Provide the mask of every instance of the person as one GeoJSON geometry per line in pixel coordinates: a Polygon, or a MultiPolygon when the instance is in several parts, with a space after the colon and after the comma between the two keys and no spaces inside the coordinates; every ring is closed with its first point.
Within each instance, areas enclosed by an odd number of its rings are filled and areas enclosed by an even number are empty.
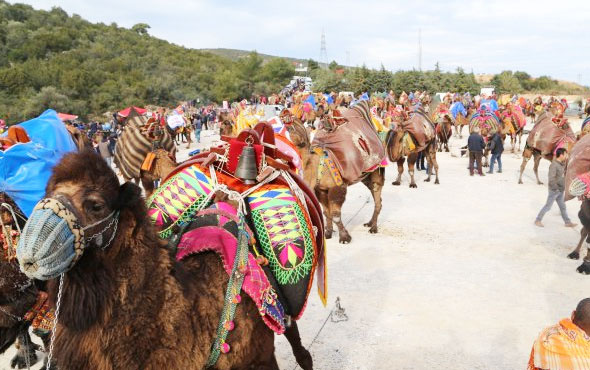
{"type": "Polygon", "coordinates": [[[99,135],[98,142],[98,151],[102,158],[106,161],[110,168],[112,161],[112,157],[111,153],[109,149],[109,143],[105,135],[99,135]]]}
{"type": "Polygon", "coordinates": [[[193,123],[194,133],[196,141],[196,143],[199,143],[200,141],[200,135],[202,128],[201,116],[199,114],[195,114],[193,117],[193,123]]]}
{"type": "Polygon", "coordinates": [[[554,201],[558,204],[563,219],[566,227],[575,227],[577,224],[572,223],[567,214],[566,206],[564,201],[564,197],[565,179],[564,181],[565,165],[568,158],[568,154],[566,148],[557,148],[554,158],[549,168],[548,183],[548,195],[546,203],[539,213],[535,221],[535,225],[539,227],[543,227],[542,220],[543,216],[550,210],[554,201]]]}
{"type": "Polygon", "coordinates": [[[491,154],[490,165],[489,169],[488,174],[493,174],[494,164],[496,160],[498,164],[498,173],[502,173],[502,165],[501,156],[504,150],[502,137],[497,131],[493,136],[490,143],[490,150],[491,154]]]}
{"type": "Polygon", "coordinates": [[[485,148],[485,143],[482,136],[480,135],[480,131],[479,127],[474,127],[474,128],[468,139],[469,161],[469,166],[470,176],[474,176],[474,163],[478,164],[477,165],[478,174],[481,176],[485,176],[482,170],[482,160],[483,152],[485,148]]]}
{"type": "Polygon", "coordinates": [[[555,370],[562,369],[575,370],[590,369],[590,297],[580,301],[575,309],[572,313],[570,318],[564,318],[557,324],[544,329],[537,338],[534,343],[531,352],[528,365],[527,370],[555,370]]]}

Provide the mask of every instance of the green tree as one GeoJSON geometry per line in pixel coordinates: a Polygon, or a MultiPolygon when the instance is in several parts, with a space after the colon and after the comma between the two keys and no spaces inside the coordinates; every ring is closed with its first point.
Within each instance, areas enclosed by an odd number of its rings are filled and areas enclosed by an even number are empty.
{"type": "Polygon", "coordinates": [[[309,59],[307,64],[308,70],[311,74],[311,72],[316,70],[319,69],[319,63],[312,59],[309,59]]]}
{"type": "Polygon", "coordinates": [[[147,24],[145,23],[139,23],[132,26],[131,30],[138,33],[140,35],[148,35],[148,29],[152,28],[147,24]]]}

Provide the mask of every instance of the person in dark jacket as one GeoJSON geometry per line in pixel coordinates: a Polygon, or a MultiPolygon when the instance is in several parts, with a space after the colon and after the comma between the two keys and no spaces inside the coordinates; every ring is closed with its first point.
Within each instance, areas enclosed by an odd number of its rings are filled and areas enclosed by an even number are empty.
{"type": "Polygon", "coordinates": [[[566,227],[574,227],[577,225],[572,223],[567,214],[566,204],[564,200],[565,180],[565,165],[568,158],[568,154],[566,148],[557,148],[554,158],[549,168],[548,183],[548,195],[546,203],[539,213],[535,221],[535,225],[540,227],[544,226],[541,221],[545,214],[551,209],[553,202],[557,202],[564,222],[566,227]]]}
{"type": "Polygon", "coordinates": [[[504,150],[502,137],[497,131],[493,136],[490,143],[490,153],[491,151],[490,167],[488,173],[493,175],[494,164],[497,159],[498,165],[498,173],[502,173],[502,165],[501,156],[504,150]]]}
{"type": "Polygon", "coordinates": [[[478,164],[477,165],[477,169],[480,176],[484,176],[482,169],[482,160],[483,152],[485,148],[485,143],[482,136],[480,135],[480,131],[479,127],[474,127],[473,131],[470,135],[468,139],[469,161],[469,166],[470,176],[474,176],[474,163],[478,164]]]}

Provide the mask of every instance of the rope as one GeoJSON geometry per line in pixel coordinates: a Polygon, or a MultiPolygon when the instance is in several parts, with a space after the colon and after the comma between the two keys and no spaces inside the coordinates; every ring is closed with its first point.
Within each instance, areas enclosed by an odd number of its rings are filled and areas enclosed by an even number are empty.
{"type": "MultiPolygon", "coordinates": [[[[329,313],[321,326],[314,337],[307,349],[310,350],[313,345],[323,330],[328,321],[328,320],[332,319],[332,322],[336,323],[344,321],[348,321],[348,317],[345,313],[345,310],[341,307],[340,302],[340,297],[337,297],[335,304],[335,308],[332,309],[329,313]],[[333,318],[336,317],[336,319],[333,318]]],[[[292,370],[295,370],[299,365],[296,363],[292,370]]]]}
{"type": "Polygon", "coordinates": [[[60,280],[57,297],[55,313],[55,317],[53,322],[53,326],[51,334],[49,350],[47,357],[47,365],[46,370],[50,370],[51,366],[52,366],[52,362],[54,347],[55,338],[57,329],[59,312],[60,312],[63,290],[63,282],[65,278],[64,272],[60,276],[60,280]]]}

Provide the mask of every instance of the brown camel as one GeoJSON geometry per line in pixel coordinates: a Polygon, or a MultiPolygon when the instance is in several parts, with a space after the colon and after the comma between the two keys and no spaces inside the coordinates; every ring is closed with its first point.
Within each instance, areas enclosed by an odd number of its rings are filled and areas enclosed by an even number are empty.
{"type": "Polygon", "coordinates": [[[140,179],[147,198],[152,194],[155,188],[155,182],[164,179],[176,168],[177,164],[170,155],[170,153],[162,149],[158,149],[153,152],[154,157],[149,170],[142,170],[140,179]]]}
{"type": "Polygon", "coordinates": [[[476,111],[475,108],[471,107],[467,109],[467,116],[463,115],[463,113],[459,112],[455,120],[455,129],[456,131],[455,136],[457,136],[462,139],[462,131],[464,126],[468,126],[472,118],[476,111]]]}
{"type": "Polygon", "coordinates": [[[501,122],[501,132],[503,140],[506,136],[510,136],[510,140],[512,149],[512,153],[516,153],[516,142],[518,138],[518,151],[520,151],[522,137],[524,128],[520,126],[513,116],[506,116],[501,122]]]}
{"type": "Polygon", "coordinates": [[[418,121],[419,124],[431,125],[433,131],[435,129],[424,113],[416,113],[395,129],[389,131],[386,140],[386,147],[388,155],[390,161],[397,163],[398,171],[398,177],[392,184],[397,186],[401,185],[401,178],[404,170],[403,166],[407,157],[408,169],[411,179],[410,184],[410,188],[417,188],[414,177],[415,164],[419,153],[422,152],[426,159],[428,164],[428,176],[425,182],[430,182],[433,168],[435,172],[435,184],[439,184],[438,170],[439,168],[436,158],[436,136],[433,135],[425,144],[422,148],[416,147],[410,148],[405,145],[404,140],[414,140],[411,133],[403,128],[412,120],[418,121]]]}
{"type": "Polygon", "coordinates": [[[441,152],[443,151],[443,147],[446,152],[449,152],[449,141],[452,134],[453,123],[451,117],[448,115],[444,115],[439,121],[436,125],[435,130],[438,140],[438,151],[441,152]]]}
{"type": "MultiPolygon", "coordinates": [[[[72,214],[52,213],[53,217],[71,220],[89,232],[100,234],[102,242],[95,239],[80,239],[82,244],[65,245],[54,243],[55,249],[40,251],[38,243],[46,243],[46,237],[19,244],[17,253],[21,267],[30,277],[46,279],[56,276],[62,277],[49,282],[49,297],[57,303],[58,291],[62,291],[53,355],[59,369],[147,369],[204,369],[215,337],[223,306],[228,277],[219,257],[213,252],[201,253],[176,261],[166,244],[159,239],[147,216],[147,210],[139,188],[130,182],[120,185],[114,173],[96,153],[86,152],[66,155],[54,169],[47,188],[47,198],[53,198],[60,209],[69,209],[72,214]],[[44,264],[46,256],[59,263],[54,257],[71,258],[73,252],[78,258],[67,265],[44,264]],[[74,252],[73,245],[79,246],[78,253],[74,252]]],[[[278,369],[274,353],[274,334],[261,320],[257,307],[245,293],[235,312],[235,327],[228,335],[229,352],[220,356],[213,369],[278,369]]],[[[311,357],[303,348],[297,335],[297,351],[305,351],[308,362],[304,369],[311,369],[311,357]]],[[[56,231],[50,223],[39,225],[49,232],[56,231]]],[[[41,213],[47,209],[33,212],[30,219],[41,213]]],[[[28,224],[23,233],[26,238],[28,224]]],[[[290,330],[298,330],[294,324],[290,330]]]]}
{"type": "MultiPolygon", "coordinates": [[[[553,161],[553,153],[557,142],[555,142],[551,148],[545,147],[547,148],[539,148],[539,145],[546,142],[546,140],[537,140],[536,135],[537,130],[541,130],[546,125],[553,125],[552,121],[553,115],[547,112],[545,112],[537,118],[535,127],[530,131],[523,153],[523,158],[520,169],[519,184],[523,184],[522,176],[528,162],[532,157],[534,160],[534,164],[533,169],[537,180],[537,184],[543,185],[538,175],[538,169],[541,159],[543,158],[549,161],[553,161]]],[[[576,137],[569,125],[567,125],[562,129],[560,130],[556,128],[553,130],[565,138],[567,138],[566,147],[569,151],[575,142],[576,137]]]]}
{"type": "MultiPolygon", "coordinates": [[[[333,232],[334,222],[338,228],[340,243],[345,244],[350,243],[351,237],[344,224],[341,217],[341,208],[346,198],[347,188],[350,184],[343,180],[339,185],[328,170],[320,170],[320,166],[325,167],[324,160],[324,153],[313,149],[308,131],[300,120],[294,119],[291,123],[286,125],[293,143],[298,148],[301,155],[305,181],[314,191],[322,206],[326,220],[325,235],[326,239],[331,239],[333,232]]],[[[360,181],[371,191],[375,206],[372,217],[364,226],[369,228],[369,233],[378,233],[377,221],[382,207],[381,191],[384,184],[384,168],[380,167],[365,175],[360,181]]]]}

